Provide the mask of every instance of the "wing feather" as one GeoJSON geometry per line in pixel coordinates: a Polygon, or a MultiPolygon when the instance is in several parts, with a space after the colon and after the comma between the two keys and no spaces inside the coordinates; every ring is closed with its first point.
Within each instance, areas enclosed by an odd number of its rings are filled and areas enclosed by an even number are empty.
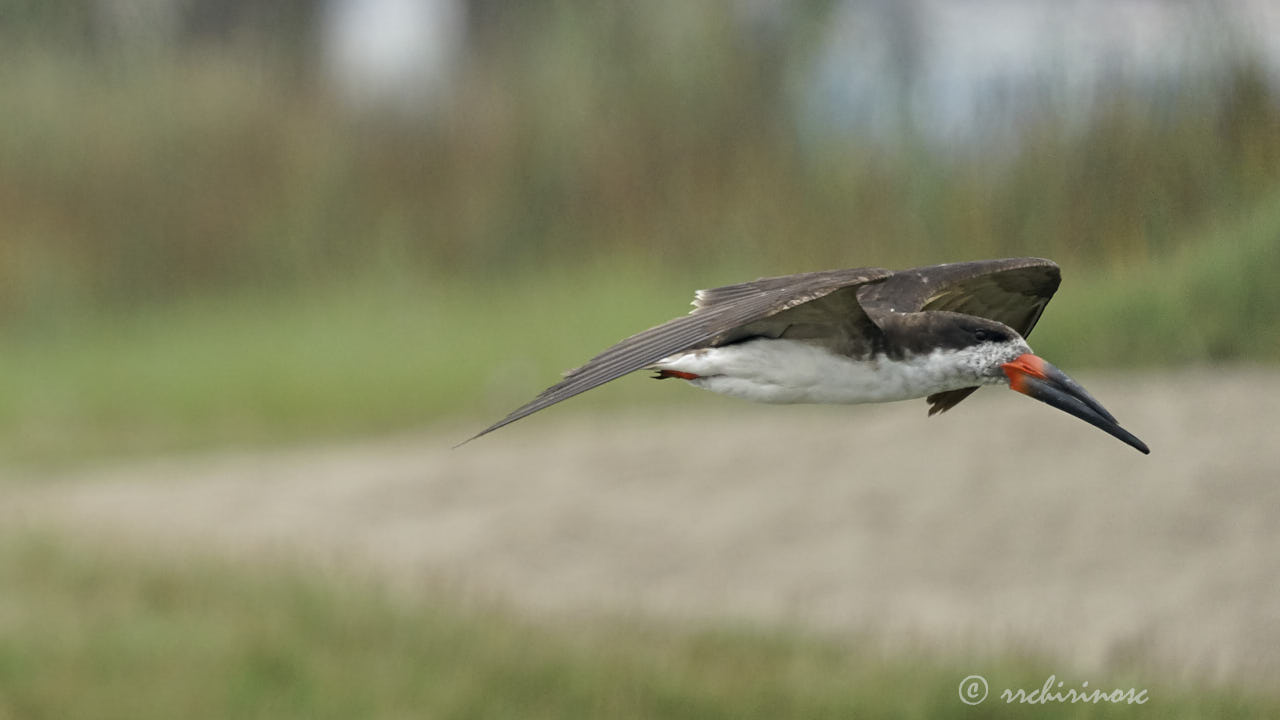
{"type": "Polygon", "coordinates": [[[1004,323],[1026,337],[1030,332],[1060,283],[1060,270],[1053,261],[1037,258],[1013,258],[998,260],[943,264],[898,272],[885,282],[859,288],[858,301],[874,321],[890,312],[904,313],[939,310],[963,313],[1004,323]]]}
{"type": "MultiPolygon", "coordinates": [[[[606,349],[581,366],[568,372],[561,381],[549,387],[532,400],[464,442],[468,442],[550,406],[634,371],[645,368],[668,356],[700,347],[712,346],[737,339],[737,332],[746,326],[829,295],[838,290],[881,280],[890,276],[890,271],[878,268],[857,268],[844,270],[823,271],[768,278],[697,292],[692,312],[631,336],[606,349]]],[[[851,300],[852,309],[857,311],[857,303],[851,300]]]]}

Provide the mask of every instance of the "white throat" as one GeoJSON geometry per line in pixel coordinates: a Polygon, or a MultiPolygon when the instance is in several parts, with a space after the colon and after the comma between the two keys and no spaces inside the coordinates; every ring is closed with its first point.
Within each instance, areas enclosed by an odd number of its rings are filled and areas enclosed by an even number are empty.
{"type": "Polygon", "coordinates": [[[938,351],[894,361],[883,354],[863,361],[835,353],[822,346],[796,340],[778,339],[759,339],[723,347],[702,349],[662,359],[653,367],[698,375],[691,383],[707,390],[756,402],[775,403],[829,403],[852,404],[904,400],[976,385],[998,383],[1001,379],[984,375],[982,371],[1002,349],[993,343],[989,353],[980,348],[938,351]]]}

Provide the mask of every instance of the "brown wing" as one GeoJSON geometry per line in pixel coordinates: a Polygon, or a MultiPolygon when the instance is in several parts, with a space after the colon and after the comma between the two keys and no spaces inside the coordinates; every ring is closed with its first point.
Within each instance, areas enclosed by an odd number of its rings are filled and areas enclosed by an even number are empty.
{"type": "Polygon", "coordinates": [[[464,442],[468,442],[552,405],[634,371],[645,368],[668,356],[700,347],[713,346],[760,334],[773,334],[775,323],[782,326],[776,332],[784,332],[790,324],[786,317],[798,316],[802,322],[811,322],[818,315],[825,317],[838,315],[841,311],[862,316],[859,303],[852,293],[835,292],[888,278],[892,273],[881,268],[857,268],[806,273],[763,279],[697,292],[691,313],[629,337],[602,352],[580,367],[566,373],[563,379],[502,419],[464,442]],[[829,296],[831,306],[820,313],[812,312],[809,304],[829,296]]]}
{"type": "MultiPolygon", "coordinates": [[[[943,264],[898,272],[885,282],[858,289],[858,300],[872,320],[891,312],[953,311],[999,321],[1027,338],[1060,283],[1060,270],[1053,261],[1037,258],[1013,258],[1009,259],[943,264]]],[[[930,416],[951,409],[979,388],[971,387],[927,396],[930,416]]]]}

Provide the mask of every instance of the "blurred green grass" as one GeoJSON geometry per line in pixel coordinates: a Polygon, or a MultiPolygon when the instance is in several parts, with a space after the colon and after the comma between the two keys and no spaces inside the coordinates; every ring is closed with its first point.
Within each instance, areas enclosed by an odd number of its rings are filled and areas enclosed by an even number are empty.
{"type": "MultiPolygon", "coordinates": [[[[635,9],[555,5],[516,13],[465,67],[452,103],[430,118],[407,122],[344,113],[303,65],[263,47],[211,46],[119,54],[74,42],[75,33],[8,28],[0,52],[0,218],[0,462],[62,462],[111,454],[272,443],[493,419],[523,401],[568,368],[619,338],[683,312],[693,288],[824,267],[875,265],[890,267],[1013,255],[1049,256],[1063,265],[1067,280],[1033,339],[1036,348],[1066,368],[1277,361],[1280,314],[1271,280],[1280,270],[1277,194],[1280,187],[1280,103],[1260,67],[1243,64],[1211,83],[1197,79],[1160,98],[1116,88],[1080,123],[1067,123],[1048,104],[1000,148],[958,148],[857,136],[804,137],[787,103],[806,51],[781,59],[763,47],[735,41],[725,5],[688,6],[676,45],[654,53],[652,17],[635,9]]],[[[630,380],[575,401],[574,405],[684,399],[678,388],[630,380]]],[[[818,27],[799,24],[788,41],[809,48],[818,27]]]]}
{"type": "Polygon", "coordinates": [[[1078,677],[1099,686],[1148,688],[1150,700],[1145,706],[1007,705],[996,698],[1002,687],[1037,689],[1052,672],[1072,684],[1067,670],[1031,657],[946,658],[908,648],[892,653],[870,649],[856,637],[833,639],[742,625],[695,629],[634,619],[563,620],[534,624],[491,602],[463,602],[440,591],[409,598],[351,578],[320,578],[286,566],[245,567],[210,558],[136,559],[115,551],[12,535],[0,547],[0,584],[7,588],[0,620],[0,718],[288,718],[475,717],[746,718],[893,717],[902,718],[1001,717],[1132,717],[1134,712],[1162,718],[1274,717],[1280,710],[1277,698],[1252,691],[1154,683],[1155,672],[1117,667],[1104,677],[1078,677]],[[958,682],[971,673],[985,674],[993,693],[978,709],[959,702],[958,682]]]}
{"type": "Polygon", "coordinates": [[[1063,284],[1034,333],[1032,345],[1043,354],[1082,366],[1130,368],[1223,363],[1274,363],[1280,359],[1280,294],[1275,292],[1275,278],[1280,269],[1280,196],[1280,192],[1231,217],[1188,230],[1189,239],[1160,259],[1135,267],[1100,268],[1076,275],[1067,271],[1063,284]]]}
{"type": "MultiPolygon", "coordinates": [[[[568,369],[624,336],[687,311],[692,289],[753,277],[748,269],[673,272],[646,259],[487,277],[441,277],[433,281],[388,270],[294,292],[244,292],[122,311],[114,308],[77,314],[60,322],[11,330],[0,338],[0,461],[42,464],[72,462],[108,455],[270,444],[435,426],[464,438],[471,422],[477,428],[523,402],[568,369]]],[[[1280,358],[1280,336],[1263,330],[1280,318],[1280,297],[1271,290],[1280,259],[1280,200],[1278,195],[1230,225],[1189,230],[1199,236],[1169,256],[1134,269],[1110,272],[1066,267],[1064,284],[1032,339],[1035,349],[1064,368],[1143,367],[1224,362],[1274,362],[1280,358]]],[[[684,387],[635,376],[573,401],[575,408],[704,400],[684,387]]]]}
{"type": "Polygon", "coordinates": [[[243,444],[252,445],[423,426],[459,416],[478,419],[491,414],[577,361],[579,356],[668,314],[685,311],[684,291],[656,284],[642,272],[620,278],[584,273],[516,279],[502,293],[456,278],[427,284],[374,276],[301,294],[240,295],[150,307],[127,313],[78,316],[66,324],[31,327],[0,342],[0,456],[13,461],[59,462],[112,454],[243,444]],[[608,295],[617,305],[581,301],[608,295]]]}

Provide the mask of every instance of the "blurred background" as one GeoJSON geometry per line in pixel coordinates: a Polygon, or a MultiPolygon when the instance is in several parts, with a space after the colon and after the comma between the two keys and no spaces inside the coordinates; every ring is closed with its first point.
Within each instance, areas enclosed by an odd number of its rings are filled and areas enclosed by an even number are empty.
{"type": "Polygon", "coordinates": [[[955,682],[990,669],[992,687],[1039,687],[1046,676],[1152,687],[1166,717],[1279,712],[1261,677],[1280,666],[1280,541],[1271,521],[1280,458],[1269,436],[1280,421],[1280,8],[1267,1],[856,0],[593,3],[478,0],[0,0],[0,467],[10,541],[0,556],[0,717],[302,715],[567,716],[959,715],[955,682]],[[1064,283],[1031,342],[1038,352],[1080,378],[1154,450],[1148,460],[1075,421],[991,391],[927,423],[923,407],[759,409],[631,377],[457,451],[448,450],[611,342],[686,311],[693,289],[817,268],[911,265],[1017,255],[1048,256],[1063,266],[1064,283]]]}

